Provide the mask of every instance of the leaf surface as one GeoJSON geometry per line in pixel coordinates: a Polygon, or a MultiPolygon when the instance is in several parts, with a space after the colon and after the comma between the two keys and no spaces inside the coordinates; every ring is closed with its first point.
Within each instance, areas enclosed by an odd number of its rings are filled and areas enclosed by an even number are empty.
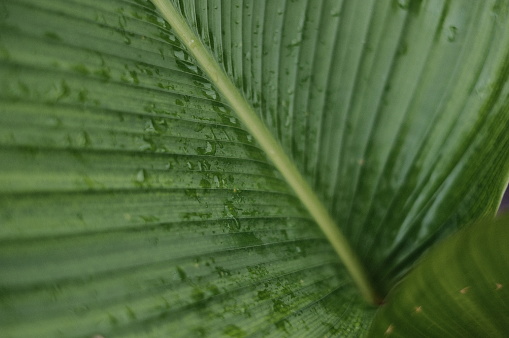
{"type": "Polygon", "coordinates": [[[363,262],[379,294],[384,295],[430,245],[472,220],[485,215],[494,215],[508,179],[509,137],[506,132],[509,125],[508,93],[509,25],[507,0],[465,4],[460,1],[431,1],[246,1],[242,3],[223,3],[219,1],[173,1],[254,107],[319,196],[363,262]]]}
{"type": "MultiPolygon", "coordinates": [[[[0,327],[6,336],[169,336],[323,335],[359,336],[369,324],[375,310],[365,305],[339,259],[305,208],[220,93],[149,1],[15,0],[0,2],[0,269],[0,327]]],[[[507,96],[508,12],[505,0],[466,4],[452,2],[336,1],[184,1],[174,3],[278,141],[332,214],[365,265],[376,288],[383,295],[427,247],[471,219],[494,212],[507,179],[509,145],[507,96]]]]}
{"type": "Polygon", "coordinates": [[[374,312],[366,306],[325,238],[284,181],[196,65],[149,3],[114,2],[16,1],[6,3],[7,17],[2,20],[2,51],[1,82],[1,200],[0,254],[1,278],[0,325],[5,336],[89,336],[240,336],[275,332],[290,335],[301,330],[323,334],[358,331],[366,328],[374,312]]]}
{"type": "Polygon", "coordinates": [[[409,337],[441,337],[452,336],[475,337],[505,337],[509,329],[509,298],[507,284],[509,277],[507,266],[509,260],[508,233],[509,215],[493,221],[485,220],[466,228],[446,240],[424,257],[421,263],[389,294],[387,303],[378,311],[370,331],[370,336],[409,337]]]}

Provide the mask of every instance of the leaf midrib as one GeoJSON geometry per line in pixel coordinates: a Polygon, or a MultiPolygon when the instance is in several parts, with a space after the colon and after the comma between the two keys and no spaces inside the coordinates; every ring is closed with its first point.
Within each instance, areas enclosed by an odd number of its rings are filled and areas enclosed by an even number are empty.
{"type": "Polygon", "coordinates": [[[365,270],[357,256],[329,213],[312,189],[302,176],[295,165],[286,154],[281,146],[241,93],[188,24],[171,2],[167,0],[151,0],[158,9],[166,21],[171,25],[177,36],[195,59],[197,63],[230,106],[237,116],[281,174],[318,225],[340,258],[365,299],[369,302],[374,304],[378,303],[378,298],[368,278],[365,270]]]}

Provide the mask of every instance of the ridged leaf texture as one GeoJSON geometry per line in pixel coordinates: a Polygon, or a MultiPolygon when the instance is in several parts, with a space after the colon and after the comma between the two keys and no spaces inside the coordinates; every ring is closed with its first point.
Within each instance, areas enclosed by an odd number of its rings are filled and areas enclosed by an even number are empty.
{"type": "MultiPolygon", "coordinates": [[[[138,336],[358,336],[366,333],[376,309],[365,303],[337,255],[307,210],[215,85],[151,2],[143,0],[2,0],[0,6],[0,326],[4,337],[138,336]]],[[[341,229],[368,273],[369,281],[382,298],[431,245],[477,218],[494,214],[509,176],[509,155],[509,1],[354,1],[312,0],[242,1],[196,0],[171,3],[277,140],[341,229]]]]}
{"type": "Polygon", "coordinates": [[[507,229],[509,225],[509,214],[495,221],[483,220],[451,237],[432,250],[414,270],[410,272],[407,278],[390,293],[387,302],[376,315],[374,323],[371,328],[371,336],[412,337],[505,337],[509,331],[509,291],[507,287],[509,276],[507,265],[509,258],[509,233],[507,229]]]}

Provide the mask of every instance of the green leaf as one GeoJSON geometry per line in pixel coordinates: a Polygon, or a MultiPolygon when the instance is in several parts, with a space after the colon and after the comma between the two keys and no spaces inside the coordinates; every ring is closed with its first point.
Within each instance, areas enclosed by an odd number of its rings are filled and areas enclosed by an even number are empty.
{"type": "Polygon", "coordinates": [[[508,1],[492,1],[466,4],[460,1],[259,1],[228,5],[215,1],[173,1],[198,35],[210,48],[219,62],[251,103],[324,203],[364,264],[378,293],[383,296],[430,245],[474,219],[486,215],[494,215],[508,179],[509,138],[506,131],[509,124],[508,104],[509,36],[508,1]]]}
{"type": "Polygon", "coordinates": [[[221,67],[251,111],[257,112],[265,127],[282,144],[282,154],[306,179],[293,184],[264,143],[228,98],[232,92],[221,88],[204,63],[195,60],[171,27],[148,0],[3,0],[0,5],[0,328],[4,336],[225,336],[268,335],[359,336],[370,325],[375,309],[365,304],[349,273],[316,223],[317,218],[298,189],[308,185],[345,235],[369,275],[369,281],[382,297],[430,245],[470,221],[495,211],[509,173],[508,95],[509,13],[507,1],[490,1],[466,4],[460,1],[194,1],[173,2],[188,26],[213,55],[212,65],[221,67]]]}
{"type": "Polygon", "coordinates": [[[319,333],[356,332],[367,327],[374,311],[367,308],[328,242],[284,181],[215,90],[150,5],[125,2],[14,1],[5,3],[7,16],[2,22],[2,50],[1,81],[1,200],[0,254],[1,278],[0,325],[4,336],[165,336],[229,335],[241,336],[257,332],[281,332],[289,335],[305,329],[319,333]]]}
{"type": "Polygon", "coordinates": [[[506,337],[509,329],[509,288],[508,290],[509,272],[506,265],[509,260],[509,234],[507,230],[509,225],[509,214],[495,221],[484,220],[464,229],[442,243],[423,258],[419,265],[388,295],[387,303],[378,311],[369,335],[376,337],[384,336],[397,337],[442,337],[451,336],[474,337],[506,337]]]}

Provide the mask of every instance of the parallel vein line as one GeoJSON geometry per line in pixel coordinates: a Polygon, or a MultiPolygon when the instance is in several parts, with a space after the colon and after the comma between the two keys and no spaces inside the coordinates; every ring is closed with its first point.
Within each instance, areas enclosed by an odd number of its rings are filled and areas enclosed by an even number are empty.
{"type": "Polygon", "coordinates": [[[269,158],[275,165],[315,220],[341,259],[366,300],[376,304],[377,298],[372,287],[368,281],[367,275],[349,244],[315,193],[307,183],[285,153],[282,148],[260,119],[256,113],[211,55],[170,1],[160,0],[152,0],[163,16],[174,29],[177,35],[195,58],[202,69],[209,77],[213,83],[229,104],[249,131],[258,142],[269,158]]]}

